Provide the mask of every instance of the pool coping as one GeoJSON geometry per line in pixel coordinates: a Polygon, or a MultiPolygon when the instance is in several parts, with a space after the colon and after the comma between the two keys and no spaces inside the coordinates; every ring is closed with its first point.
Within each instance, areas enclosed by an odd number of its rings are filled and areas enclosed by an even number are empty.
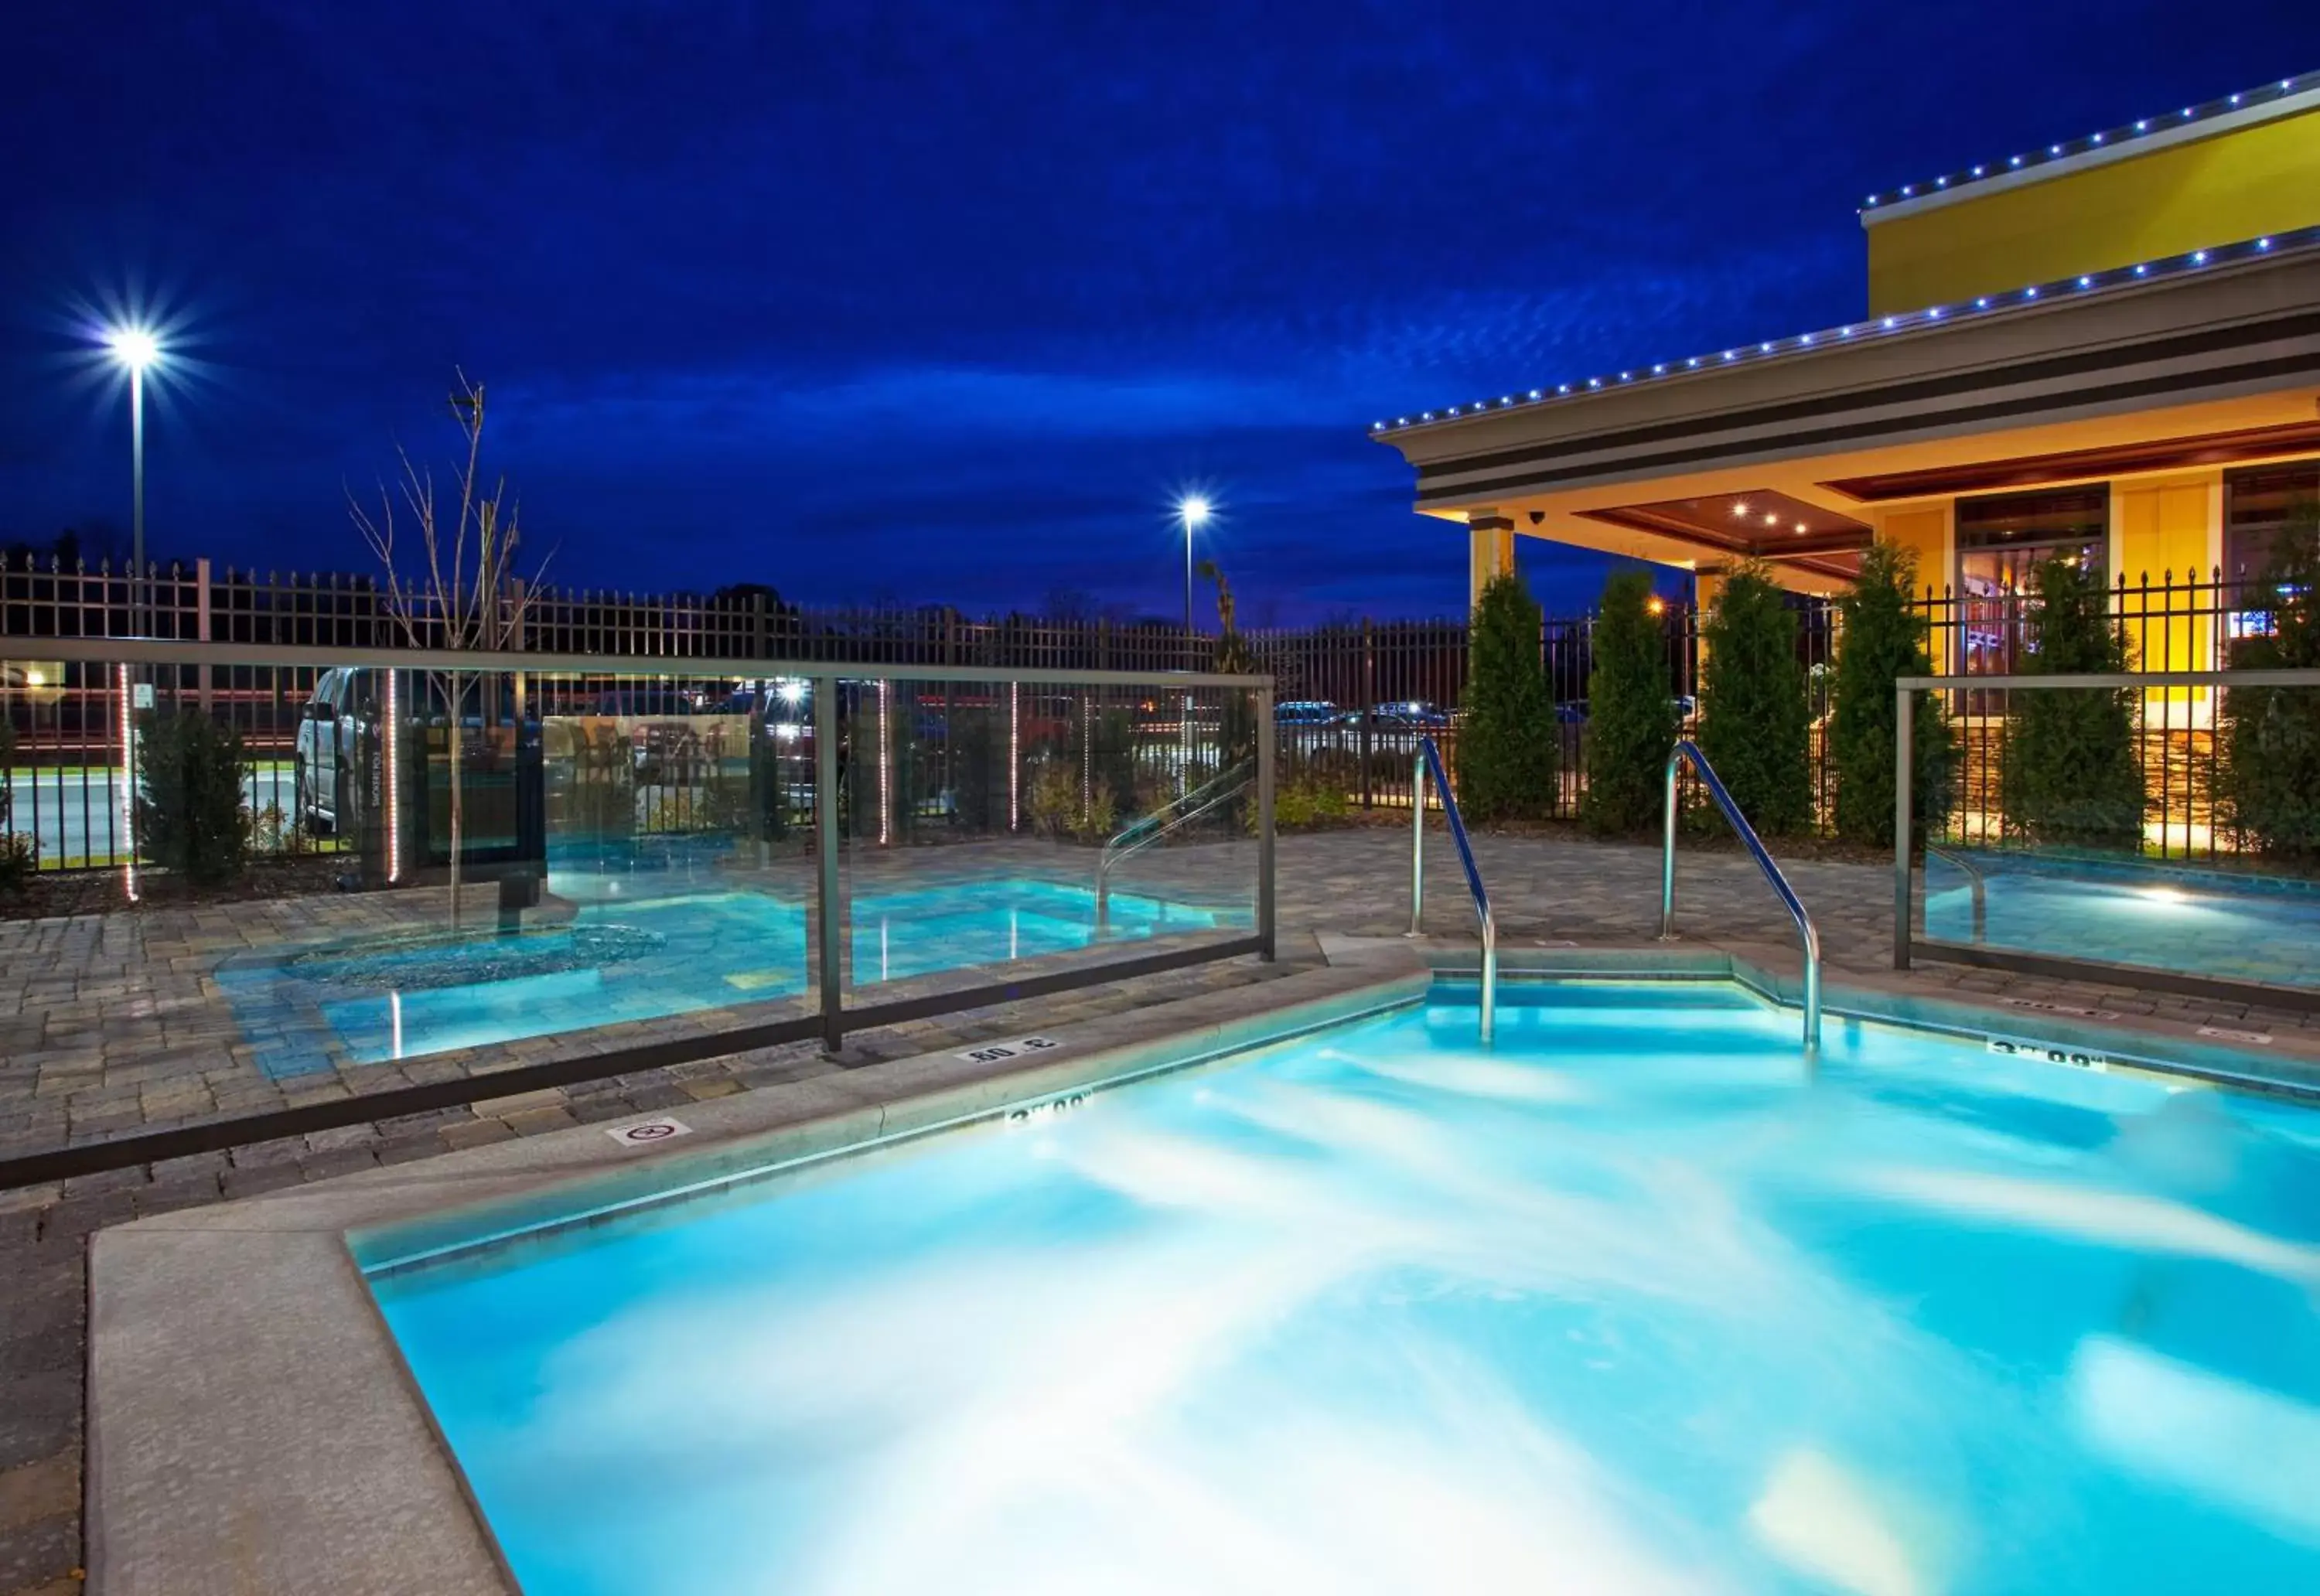
{"type": "MultiPolygon", "coordinates": [[[[780,1165],[934,1130],[1067,1093],[1192,1064],[1420,999],[1436,981],[1472,975],[1473,944],[1321,935],[1327,967],[1051,1029],[1057,1048],[992,1061],[971,1049],[924,1054],[684,1107],[685,1139],[641,1154],[613,1140],[618,1121],[504,1142],[217,1206],[180,1211],[97,1232],[90,1250],[86,1521],[91,1588],[110,1594],[359,1588],[388,1596],[507,1592],[516,1589],[363,1278],[375,1268],[780,1165]]],[[[1902,979],[1847,971],[1830,975],[1825,998],[1832,1020],[1870,1020],[2051,1047],[2056,1064],[2145,1071],[2320,1099],[2320,1038],[2278,1037],[2258,1061],[2246,1042],[2157,1017],[1999,1005],[1907,988],[1902,979]]],[[[1732,980],[1786,1006],[1797,1002],[1801,963],[1790,948],[1690,944],[1504,949],[1502,966],[1514,977],[1732,980]]]]}

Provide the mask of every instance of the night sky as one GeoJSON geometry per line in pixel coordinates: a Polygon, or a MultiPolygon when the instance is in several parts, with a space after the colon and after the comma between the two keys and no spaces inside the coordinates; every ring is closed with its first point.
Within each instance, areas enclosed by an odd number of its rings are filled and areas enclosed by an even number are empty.
{"type": "MultiPolygon", "coordinates": [[[[487,384],[495,449],[552,580],[643,589],[766,582],[790,598],[1040,607],[1059,593],[1128,613],[1178,612],[1183,577],[1171,498],[1197,484],[1220,503],[1210,541],[1257,623],[1463,607],[1465,549],[1455,530],[1410,515],[1408,468],[1364,434],[1374,417],[1844,320],[1864,298],[1859,200],[1877,189],[2320,65],[2311,4],[1560,5],[1528,4],[791,5],[57,4],[23,0],[0,56],[0,540],[44,541],[68,524],[127,546],[126,394],[86,357],[87,327],[110,307],[150,311],[185,358],[153,405],[148,537],[154,553],[259,567],[367,568],[343,495],[393,468],[395,442],[444,462],[457,441],[443,404],[455,365],[487,384]]],[[[1602,568],[1526,544],[1526,568],[1551,608],[1582,604],[1602,568]]]]}

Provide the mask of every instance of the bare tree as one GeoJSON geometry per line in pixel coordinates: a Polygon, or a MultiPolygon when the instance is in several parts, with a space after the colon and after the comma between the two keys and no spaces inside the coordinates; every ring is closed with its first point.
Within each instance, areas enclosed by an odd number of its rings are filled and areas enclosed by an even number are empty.
{"type": "MultiPolygon", "coordinates": [[[[485,390],[458,371],[449,404],[466,445],[465,459],[455,478],[456,505],[439,505],[433,469],[420,465],[398,444],[401,478],[393,487],[380,481],[376,512],[349,490],[349,514],[385,571],[389,612],[409,647],[465,652],[499,651],[518,642],[547,559],[527,582],[517,576],[516,558],[521,544],[518,503],[508,499],[503,477],[484,482],[481,461],[485,390]],[[416,550],[397,542],[406,528],[415,534],[416,550]]],[[[456,924],[459,911],[464,833],[463,766],[465,671],[431,674],[449,707],[449,749],[451,915],[456,924]]]]}

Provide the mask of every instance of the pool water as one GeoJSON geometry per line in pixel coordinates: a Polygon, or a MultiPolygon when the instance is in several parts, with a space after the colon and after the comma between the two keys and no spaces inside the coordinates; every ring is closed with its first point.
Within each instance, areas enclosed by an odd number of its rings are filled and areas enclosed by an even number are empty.
{"type": "Polygon", "coordinates": [[[1727,987],[1607,984],[1505,993],[1496,1051],[1478,1049],[1472,1003],[1418,1004],[1222,1063],[1098,1093],[1074,1110],[977,1126],[372,1277],[377,1301],[515,1573],[530,1596],[606,1592],[1580,1591],[2131,1592],[2320,1589],[2320,1114],[2297,1106],[2025,1061],[1903,1031],[1835,1023],[1817,1077],[1800,1067],[1794,1020],[1727,987]]]}
{"type": "Polygon", "coordinates": [[[2089,867],[2080,871],[2055,861],[2016,866],[2000,857],[1988,861],[1979,925],[1971,880],[1962,869],[1938,856],[1927,863],[1925,934],[1945,940],[2287,986],[2320,986],[2320,893],[2308,884],[2238,878],[2217,872],[2089,867]]]}
{"type": "MultiPolygon", "coordinates": [[[[217,975],[263,1071],[276,1079],[329,1070],[334,1064],[306,1015],[316,1012],[353,1063],[370,1063],[801,994],[808,989],[807,911],[802,903],[758,893],[711,891],[582,902],[571,921],[501,935],[425,936],[230,961],[217,975]]],[[[903,892],[856,895],[850,903],[854,981],[857,985],[1083,949],[1095,943],[1246,923],[1246,914],[1115,893],[1100,932],[1092,889],[1023,878],[996,878],[903,892]]]]}

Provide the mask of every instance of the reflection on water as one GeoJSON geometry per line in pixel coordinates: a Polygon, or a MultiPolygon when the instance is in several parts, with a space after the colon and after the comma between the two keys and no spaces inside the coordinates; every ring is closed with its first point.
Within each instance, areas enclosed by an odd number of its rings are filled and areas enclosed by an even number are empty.
{"type": "Polygon", "coordinates": [[[1506,1004],[1499,1048],[1476,1051],[1472,1008],[1415,1008],[1219,1066],[1101,1094],[1070,1113],[960,1133],[376,1283],[387,1315],[527,1591],[2158,1591],[2312,1588],[2320,1575],[2320,1135],[2308,1111],[1998,1057],[1945,1041],[1840,1027],[1813,1082],[1794,1056],[1792,1021],[1719,989],[1600,986],[1506,1004]]]}
{"type": "MultiPolygon", "coordinates": [[[[748,891],[669,892],[640,897],[623,880],[609,877],[603,890],[577,906],[572,921],[511,932],[425,935],[250,959],[220,969],[218,978],[265,1073],[277,1078],[331,1070],[335,1063],[310,1020],[318,1016],[354,1064],[376,1062],[797,995],[808,990],[807,911],[800,902],[748,891]]],[[[1190,905],[1138,894],[1113,893],[1101,929],[1091,888],[1016,877],[992,877],[904,892],[863,893],[851,902],[854,981],[864,984],[1072,952],[1106,942],[1248,925],[1246,911],[1190,905]]]]}

